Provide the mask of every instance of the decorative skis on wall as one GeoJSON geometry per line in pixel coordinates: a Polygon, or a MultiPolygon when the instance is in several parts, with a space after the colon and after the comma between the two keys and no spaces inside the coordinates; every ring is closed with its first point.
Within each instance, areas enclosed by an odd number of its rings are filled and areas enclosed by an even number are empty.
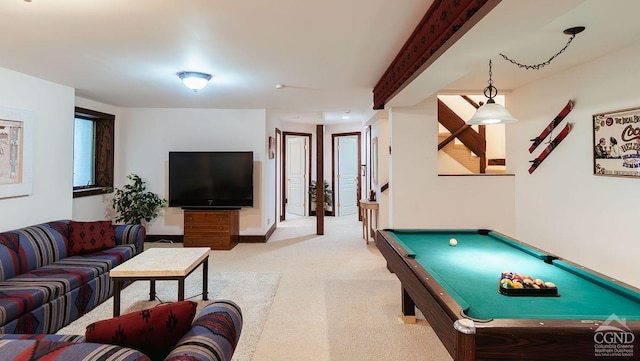
{"type": "Polygon", "coordinates": [[[571,111],[573,107],[574,103],[572,100],[569,100],[567,104],[546,128],[542,131],[540,135],[535,138],[531,139],[533,143],[529,149],[529,153],[532,153],[542,142],[564,119],[571,111]]]}
{"type": "Polygon", "coordinates": [[[565,127],[562,130],[554,139],[550,141],[547,147],[542,151],[538,157],[531,161],[532,165],[529,169],[530,174],[534,172],[537,168],[544,160],[562,141],[569,133],[573,127],[573,123],[567,123],[565,127]]]}

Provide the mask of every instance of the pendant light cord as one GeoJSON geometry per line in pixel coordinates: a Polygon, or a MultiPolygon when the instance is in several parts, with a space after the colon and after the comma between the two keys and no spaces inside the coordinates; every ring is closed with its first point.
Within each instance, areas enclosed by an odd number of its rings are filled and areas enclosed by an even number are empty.
{"type": "Polygon", "coordinates": [[[576,27],[570,28],[564,31],[565,34],[571,35],[565,46],[561,49],[554,55],[544,62],[538,64],[532,65],[523,64],[515,60],[508,57],[502,53],[498,54],[506,60],[516,65],[520,68],[524,68],[527,70],[533,69],[538,70],[551,63],[552,59],[553,60],[565,51],[578,33],[582,32],[586,28],[582,27],[576,27]]]}

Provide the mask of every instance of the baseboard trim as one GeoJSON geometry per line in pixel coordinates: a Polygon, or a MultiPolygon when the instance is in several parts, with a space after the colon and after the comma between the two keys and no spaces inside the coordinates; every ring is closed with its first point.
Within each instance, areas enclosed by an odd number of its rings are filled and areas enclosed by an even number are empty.
{"type": "MultiPolygon", "coordinates": [[[[239,243],[266,243],[275,231],[277,227],[275,222],[267,231],[265,235],[239,235],[239,243]]],[[[145,242],[157,242],[162,240],[165,241],[170,241],[173,243],[183,243],[184,235],[146,235],[145,242]]]]}
{"type": "Polygon", "coordinates": [[[145,242],[157,242],[162,240],[166,240],[170,241],[174,243],[183,243],[183,240],[184,236],[182,235],[146,235],[145,242]]]}
{"type": "Polygon", "coordinates": [[[268,241],[268,240],[275,231],[277,229],[277,225],[275,221],[267,232],[265,236],[265,242],[268,241]]]}
{"type": "Polygon", "coordinates": [[[240,235],[239,238],[239,243],[266,243],[271,236],[275,231],[277,227],[275,221],[274,223],[269,229],[265,235],[240,235]]]}
{"type": "Polygon", "coordinates": [[[240,235],[239,238],[239,243],[265,243],[266,241],[266,237],[261,235],[240,235]]]}

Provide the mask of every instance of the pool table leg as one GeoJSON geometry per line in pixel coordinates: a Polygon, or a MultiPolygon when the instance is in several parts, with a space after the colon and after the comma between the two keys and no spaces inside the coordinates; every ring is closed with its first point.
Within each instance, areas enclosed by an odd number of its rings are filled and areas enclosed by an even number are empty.
{"type": "Polygon", "coordinates": [[[406,291],[404,287],[402,287],[402,312],[403,314],[402,319],[403,323],[408,324],[416,324],[415,309],[415,304],[414,302],[406,291]]]}

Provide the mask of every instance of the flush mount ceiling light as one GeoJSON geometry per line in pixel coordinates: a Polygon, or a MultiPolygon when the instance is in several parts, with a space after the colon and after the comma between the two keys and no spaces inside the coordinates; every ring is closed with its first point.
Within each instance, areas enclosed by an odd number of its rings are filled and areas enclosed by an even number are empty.
{"type": "Polygon", "coordinates": [[[488,99],[486,103],[478,108],[474,115],[465,123],[472,125],[479,125],[502,124],[511,123],[517,121],[502,105],[495,103],[494,97],[498,95],[498,90],[493,86],[492,73],[492,63],[490,59],[489,64],[489,78],[488,85],[484,90],[484,94],[488,99]]]}
{"type": "Polygon", "coordinates": [[[204,88],[212,77],[212,75],[210,74],[199,72],[184,71],[177,74],[182,81],[185,86],[190,89],[196,92],[204,88]]]}

